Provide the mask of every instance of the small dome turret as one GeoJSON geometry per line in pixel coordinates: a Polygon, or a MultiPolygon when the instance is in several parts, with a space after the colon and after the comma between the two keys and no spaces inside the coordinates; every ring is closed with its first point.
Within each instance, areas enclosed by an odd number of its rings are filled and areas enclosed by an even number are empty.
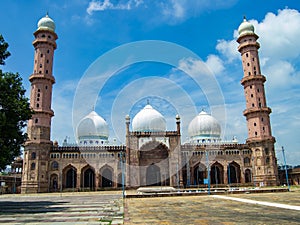
{"type": "Polygon", "coordinates": [[[36,30],[49,30],[53,32],[55,32],[55,24],[53,20],[47,15],[49,14],[46,14],[46,16],[42,18],[38,21],[38,29],[36,30]]]}
{"type": "Polygon", "coordinates": [[[133,131],[146,132],[162,132],[166,131],[166,121],[162,114],[160,113],[156,110],[149,104],[147,104],[141,111],[136,114],[132,121],[132,127],[133,131]]]}
{"type": "Polygon", "coordinates": [[[244,19],[242,23],[240,25],[238,29],[239,36],[245,35],[248,34],[254,34],[254,28],[253,24],[252,24],[246,20],[245,16],[244,19]]]}
{"type": "Polygon", "coordinates": [[[221,140],[220,138],[221,132],[221,127],[218,121],[212,116],[203,111],[201,111],[190,123],[188,128],[188,132],[192,143],[200,143],[213,142],[217,142],[221,140]]]}

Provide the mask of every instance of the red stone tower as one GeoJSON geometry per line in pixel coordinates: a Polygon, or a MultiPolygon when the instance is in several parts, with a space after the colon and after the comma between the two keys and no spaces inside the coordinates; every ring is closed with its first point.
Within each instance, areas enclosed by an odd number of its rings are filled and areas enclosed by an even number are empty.
{"type": "Polygon", "coordinates": [[[267,105],[264,87],[264,83],[266,80],[265,76],[261,74],[258,52],[260,46],[257,41],[258,37],[254,32],[254,26],[244,19],[238,30],[239,34],[237,41],[239,45],[238,49],[241,54],[244,76],[240,83],[244,86],[244,90],[246,101],[246,108],[244,111],[244,115],[247,120],[248,133],[247,144],[251,147],[253,155],[252,159],[253,165],[253,180],[256,185],[277,185],[277,165],[274,148],[275,139],[272,135],[271,131],[270,118],[271,109],[267,105]]]}
{"type": "Polygon", "coordinates": [[[28,78],[31,83],[30,105],[35,113],[29,121],[27,131],[28,135],[28,139],[25,144],[24,151],[24,160],[22,181],[22,185],[21,189],[22,193],[35,192],[44,192],[48,191],[48,174],[47,176],[48,166],[49,152],[52,145],[50,138],[51,128],[51,119],[54,114],[53,110],[51,108],[52,90],[52,86],[55,82],[53,74],[53,58],[56,45],[57,34],[55,32],[55,25],[52,19],[47,15],[39,20],[37,29],[34,33],[35,39],[33,45],[35,49],[34,60],[34,69],[33,74],[28,78]]]}

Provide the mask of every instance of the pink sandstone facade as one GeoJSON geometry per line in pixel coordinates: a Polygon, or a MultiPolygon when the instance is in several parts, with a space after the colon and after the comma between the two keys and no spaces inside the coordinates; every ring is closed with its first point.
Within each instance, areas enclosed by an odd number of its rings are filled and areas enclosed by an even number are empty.
{"type": "MultiPolygon", "coordinates": [[[[232,185],[236,186],[245,185],[277,185],[277,166],[274,148],[275,139],[272,135],[269,115],[272,110],[267,106],[264,88],[265,77],[261,74],[258,53],[259,45],[257,41],[258,37],[254,32],[254,27],[245,20],[240,26],[238,41],[243,64],[244,76],[241,81],[245,91],[246,107],[244,114],[247,120],[248,136],[246,143],[240,144],[235,142],[229,143],[219,142],[215,139],[204,139],[197,143],[181,144],[180,116],[173,117],[177,127],[175,131],[130,129],[130,125],[136,119],[125,118],[126,134],[126,146],[96,145],[59,146],[51,141],[50,135],[51,125],[51,118],[54,114],[51,108],[52,86],[55,82],[53,74],[53,60],[57,37],[53,20],[46,16],[39,21],[38,28],[34,33],[35,39],[33,43],[35,50],[33,74],[29,78],[31,85],[30,105],[36,112],[28,124],[28,141],[25,143],[21,193],[31,193],[70,190],[80,190],[84,189],[95,190],[106,188],[119,188],[122,184],[122,178],[126,188],[136,188],[141,186],[206,187],[205,180],[209,178],[211,185],[215,187],[232,185]]],[[[211,117],[202,111],[199,116],[211,117]]],[[[147,105],[144,110],[153,110],[151,106],[147,105]]],[[[99,116],[95,112],[93,116],[99,116]]]]}

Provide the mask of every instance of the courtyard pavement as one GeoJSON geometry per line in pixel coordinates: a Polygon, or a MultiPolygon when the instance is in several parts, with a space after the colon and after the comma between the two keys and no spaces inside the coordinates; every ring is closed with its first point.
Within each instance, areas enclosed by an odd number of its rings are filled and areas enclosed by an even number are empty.
{"type": "Polygon", "coordinates": [[[258,194],[239,194],[221,195],[199,196],[167,197],[147,198],[134,198],[126,199],[125,216],[125,224],[130,225],[164,224],[165,225],[216,225],[220,224],[227,225],[249,225],[270,224],[274,225],[289,224],[293,225],[300,224],[300,190],[291,192],[262,193],[258,194]]]}
{"type": "Polygon", "coordinates": [[[124,224],[128,225],[155,224],[184,225],[221,224],[225,225],[262,224],[300,224],[300,189],[290,192],[262,193],[220,195],[159,197],[141,198],[128,198],[123,202],[121,191],[66,193],[34,194],[22,195],[0,195],[0,224],[95,224],[109,225],[124,224]]]}
{"type": "Polygon", "coordinates": [[[89,192],[84,193],[61,193],[39,194],[17,195],[6,195],[0,196],[0,224],[62,224],[66,225],[68,224],[72,225],[81,224],[98,224],[106,225],[111,224],[115,225],[119,224],[123,224],[123,201],[120,193],[108,192],[89,192]]]}

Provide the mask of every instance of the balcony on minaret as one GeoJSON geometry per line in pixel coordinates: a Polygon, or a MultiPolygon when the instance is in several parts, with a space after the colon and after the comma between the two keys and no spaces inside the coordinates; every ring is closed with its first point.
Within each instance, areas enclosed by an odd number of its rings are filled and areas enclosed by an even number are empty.
{"type": "Polygon", "coordinates": [[[260,114],[263,113],[270,114],[272,112],[271,108],[267,107],[253,107],[246,109],[243,111],[243,115],[247,117],[247,116],[251,114],[260,113],[260,114]]]}
{"type": "Polygon", "coordinates": [[[269,141],[274,143],[275,141],[275,137],[268,135],[260,135],[262,136],[252,137],[247,138],[246,143],[252,142],[251,143],[255,142],[268,141],[269,141]]]}
{"type": "Polygon", "coordinates": [[[258,74],[260,75],[250,75],[246,76],[241,80],[241,84],[244,85],[248,82],[251,81],[258,80],[262,82],[263,84],[266,80],[266,79],[264,75],[258,74]]]}

